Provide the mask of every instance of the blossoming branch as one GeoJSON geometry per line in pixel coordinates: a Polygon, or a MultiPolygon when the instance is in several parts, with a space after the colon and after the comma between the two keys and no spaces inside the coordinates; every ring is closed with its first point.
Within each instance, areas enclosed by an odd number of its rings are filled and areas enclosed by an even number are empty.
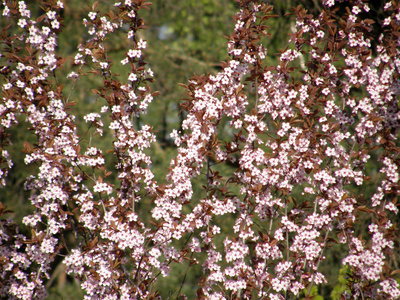
{"type": "Polygon", "coordinates": [[[134,123],[136,119],[146,114],[157,92],[152,91],[153,73],[146,60],[146,48],[151,47],[138,33],[146,27],[140,13],[151,5],[143,0],[127,0],[115,3],[111,11],[102,11],[98,2],[90,6],[82,23],[88,33],[72,58],[58,56],[58,39],[63,30],[63,11],[67,2],[47,0],[41,2],[41,16],[34,18],[26,2],[5,0],[2,15],[11,23],[1,31],[0,81],[2,90],[0,106],[0,185],[4,190],[13,167],[12,138],[20,122],[26,122],[35,138],[35,143],[24,142],[25,164],[35,166],[35,171],[24,182],[33,211],[18,224],[6,216],[9,212],[0,202],[0,296],[11,299],[45,299],[57,264],[64,263],[67,273],[76,278],[87,299],[159,299],[163,293],[156,288],[159,277],[168,277],[173,267],[185,263],[189,266],[174,297],[181,299],[186,276],[198,264],[202,269],[202,277],[198,279],[197,299],[310,299],[317,288],[327,283],[327,276],[320,268],[335,243],[345,252],[341,263],[348,269],[343,299],[399,299],[400,291],[397,281],[398,265],[392,258],[399,246],[397,224],[399,184],[400,2],[388,0],[382,10],[383,22],[375,22],[371,17],[370,3],[362,0],[337,1],[331,0],[318,1],[320,13],[313,15],[301,6],[292,9],[293,29],[286,48],[279,53],[276,66],[267,63],[269,22],[274,22],[273,7],[264,1],[238,0],[234,27],[227,46],[227,59],[216,74],[195,76],[185,85],[186,96],[180,107],[185,113],[181,128],[171,133],[177,152],[164,176],[165,182],[156,182],[149,150],[157,141],[151,124],[134,123]],[[91,89],[99,106],[81,119],[71,112],[84,100],[72,92],[84,77],[100,79],[101,86],[91,89]],[[122,58],[114,62],[107,46],[108,40],[121,33],[129,42],[122,58]],[[114,138],[108,148],[115,164],[107,162],[107,155],[91,141],[108,131],[114,138]],[[115,74],[113,63],[129,68],[128,74],[115,74]],[[72,83],[68,90],[59,81],[60,75],[72,83]],[[362,191],[367,187],[374,190],[367,198],[362,191]],[[62,71],[70,64],[75,70],[67,74],[62,71]],[[78,126],[86,126],[87,131],[81,135],[78,126]],[[201,192],[197,191],[196,180],[202,182],[201,192]]]}

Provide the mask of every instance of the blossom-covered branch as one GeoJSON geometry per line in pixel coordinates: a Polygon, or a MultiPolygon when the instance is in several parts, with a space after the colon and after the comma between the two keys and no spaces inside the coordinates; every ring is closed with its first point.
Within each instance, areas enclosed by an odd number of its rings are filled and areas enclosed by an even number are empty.
{"type": "MultiPolygon", "coordinates": [[[[1,32],[2,53],[0,59],[2,95],[0,105],[0,186],[5,189],[13,157],[9,150],[12,131],[22,121],[27,123],[35,137],[35,143],[24,142],[25,164],[36,166],[36,172],[26,179],[25,188],[35,212],[24,217],[21,227],[31,229],[29,234],[21,233],[12,220],[2,217],[9,212],[0,204],[1,297],[20,299],[46,298],[46,287],[61,256],[67,272],[78,279],[87,299],[157,299],[163,293],[154,288],[160,275],[167,278],[173,265],[188,262],[187,272],[200,263],[203,271],[197,292],[198,299],[295,299],[312,296],[314,288],[327,283],[327,275],[320,269],[334,243],[346,252],[341,263],[348,267],[346,291],[341,295],[346,299],[399,299],[400,291],[396,281],[397,267],[390,259],[398,245],[397,198],[399,193],[400,61],[400,2],[388,1],[382,9],[383,20],[372,21],[370,3],[359,0],[340,1],[326,0],[319,3],[320,13],[314,16],[301,6],[293,8],[293,29],[286,48],[279,53],[277,65],[268,64],[268,37],[273,7],[263,1],[239,0],[235,24],[227,46],[228,59],[214,75],[194,76],[185,86],[187,99],[181,105],[185,117],[180,130],[172,131],[177,153],[165,175],[165,184],[156,182],[148,149],[157,142],[151,125],[133,121],[143,115],[157,93],[152,91],[153,73],[146,62],[144,53],[148,45],[137,33],[146,27],[139,14],[151,4],[142,0],[126,0],[115,4],[110,12],[103,12],[97,2],[90,6],[83,21],[88,38],[77,47],[77,53],[72,59],[74,71],[67,75],[60,70],[68,64],[67,58],[58,56],[57,41],[63,25],[62,1],[43,1],[41,15],[34,19],[24,1],[4,1],[3,16],[14,22],[1,32]],[[72,91],[82,78],[101,77],[101,86],[91,90],[101,107],[79,119],[72,112],[81,100],[72,91]],[[108,38],[121,33],[129,43],[120,61],[114,61],[108,50],[108,38]],[[91,141],[102,134],[112,132],[113,140],[110,149],[115,164],[110,164],[102,150],[91,141]],[[112,64],[120,64],[130,70],[122,76],[115,73],[112,64]],[[67,91],[59,81],[60,75],[73,82],[67,91]],[[86,124],[86,132],[81,135],[77,127],[86,124]],[[149,206],[139,215],[137,207],[141,205],[149,206]],[[203,182],[200,193],[194,181],[203,182]],[[370,196],[362,191],[367,187],[373,191],[370,196]]],[[[186,274],[177,293],[178,298],[185,282],[186,274]]]]}

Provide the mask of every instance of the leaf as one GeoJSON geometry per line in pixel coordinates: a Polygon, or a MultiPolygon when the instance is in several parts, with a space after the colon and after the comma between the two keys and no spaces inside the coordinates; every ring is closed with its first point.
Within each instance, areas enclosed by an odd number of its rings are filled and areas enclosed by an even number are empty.
{"type": "Polygon", "coordinates": [[[73,102],[69,102],[66,104],[66,108],[70,107],[75,106],[77,102],[75,101],[71,101],[73,102]]]}
{"type": "MultiPolygon", "coordinates": [[[[142,4],[142,6],[150,6],[153,4],[150,2],[146,2],[142,4]]],[[[145,7],[145,8],[146,8],[147,7],[145,7]]]]}
{"type": "Polygon", "coordinates": [[[95,11],[96,10],[98,5],[98,1],[95,1],[92,6],[92,11],[95,11]]]}
{"type": "Polygon", "coordinates": [[[91,249],[96,245],[98,241],[98,237],[96,236],[94,239],[89,242],[88,242],[87,246],[90,250],[91,249]]]}
{"type": "Polygon", "coordinates": [[[24,148],[23,152],[28,154],[32,153],[32,149],[33,149],[31,144],[29,142],[25,141],[23,144],[24,148]]]}

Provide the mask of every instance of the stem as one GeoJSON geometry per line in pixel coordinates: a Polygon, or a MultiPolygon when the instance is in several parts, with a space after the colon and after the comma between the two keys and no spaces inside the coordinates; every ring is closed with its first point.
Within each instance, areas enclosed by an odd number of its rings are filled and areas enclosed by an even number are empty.
{"type": "MultiPolygon", "coordinates": [[[[289,261],[289,239],[288,230],[286,230],[286,240],[287,246],[286,251],[287,261],[289,261]]],[[[287,203],[286,203],[285,204],[285,215],[287,219],[287,203]]],[[[285,198],[285,203],[286,201],[286,200],[285,198]]]]}
{"type": "MultiPolygon", "coordinates": [[[[65,104],[69,103],[69,101],[73,91],[74,91],[76,84],[76,83],[80,77],[80,75],[79,76],[79,77],[75,79],[70,91],[70,92],[65,102],[65,104]]],[[[78,74],[80,74],[80,72],[81,71],[84,64],[81,64],[79,68],[78,74]]],[[[84,61],[85,63],[88,57],[88,55],[86,55],[84,59],[84,61]]]]}
{"type": "MultiPolygon", "coordinates": [[[[180,293],[185,282],[188,271],[190,267],[190,261],[189,264],[187,268],[183,279],[180,287],[178,291],[176,299],[178,299],[178,298],[180,295],[180,293]]],[[[193,253],[192,251],[190,258],[192,259],[193,255],[193,253]]]]}
{"type": "Polygon", "coordinates": [[[314,207],[314,212],[312,213],[316,214],[317,208],[318,200],[319,199],[315,198],[314,207]]]}
{"type": "Polygon", "coordinates": [[[364,300],[364,296],[362,290],[360,290],[360,295],[361,293],[362,300],[364,300]]]}
{"type": "Polygon", "coordinates": [[[322,255],[324,250],[326,246],[327,236],[328,238],[328,231],[329,233],[328,229],[325,235],[324,240],[323,247],[319,256],[318,259],[317,263],[316,268],[312,277],[312,280],[307,292],[308,296],[310,295],[311,291],[312,288],[314,284],[315,274],[315,273],[317,270],[321,261],[322,255]]]}
{"type": "Polygon", "coordinates": [[[106,209],[104,204],[103,199],[100,199],[100,201],[102,205],[104,212],[105,213],[106,213],[106,209]]]}
{"type": "Polygon", "coordinates": [[[132,196],[132,212],[135,213],[135,196],[134,198],[135,194],[133,191],[132,196]]]}
{"type": "Polygon", "coordinates": [[[207,179],[207,193],[209,189],[210,177],[209,179],[210,165],[210,158],[208,155],[207,160],[207,171],[206,175],[207,179]]]}
{"type": "Polygon", "coordinates": [[[257,109],[258,103],[258,97],[259,99],[258,94],[258,77],[256,77],[255,82],[255,92],[256,102],[255,109],[257,109]]]}
{"type": "Polygon", "coordinates": [[[273,219],[271,215],[269,227],[268,234],[271,235],[272,228],[273,224],[273,219]]]}

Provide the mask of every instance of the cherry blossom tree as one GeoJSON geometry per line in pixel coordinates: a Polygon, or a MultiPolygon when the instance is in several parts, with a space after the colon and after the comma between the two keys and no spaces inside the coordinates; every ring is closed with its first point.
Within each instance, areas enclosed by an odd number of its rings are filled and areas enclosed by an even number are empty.
{"type": "MultiPolygon", "coordinates": [[[[160,277],[168,277],[172,266],[187,263],[189,273],[197,264],[202,267],[203,275],[198,281],[197,299],[312,299],[314,289],[327,283],[327,276],[320,268],[335,243],[345,252],[341,263],[348,268],[343,299],[400,299],[396,253],[399,247],[397,223],[400,155],[399,138],[400,1],[387,1],[383,8],[383,20],[373,21],[369,2],[361,0],[326,0],[319,2],[320,12],[314,16],[301,6],[293,8],[294,25],[286,48],[279,53],[277,65],[267,65],[269,22],[273,22],[273,7],[264,1],[238,0],[235,24],[227,46],[229,58],[217,74],[195,76],[184,86],[187,94],[181,104],[184,120],[181,127],[171,133],[178,153],[164,174],[165,182],[155,181],[149,150],[157,140],[150,123],[136,126],[134,120],[145,114],[157,92],[152,91],[153,73],[146,62],[147,41],[138,38],[138,32],[146,27],[140,13],[151,4],[142,0],[126,0],[114,4],[112,11],[102,11],[97,1],[91,6],[83,22],[89,38],[78,46],[72,61],[75,70],[65,75],[62,70],[71,62],[58,54],[57,41],[63,29],[63,1],[45,0],[41,2],[42,15],[34,19],[26,2],[5,0],[2,14],[11,24],[1,31],[2,52],[0,59],[2,94],[0,106],[1,187],[5,189],[8,173],[13,166],[13,154],[9,150],[12,130],[21,122],[27,122],[36,140],[24,143],[25,164],[35,166],[36,173],[26,178],[25,187],[34,211],[19,224],[7,217],[7,208],[1,204],[0,296],[9,299],[46,298],[46,284],[52,276],[56,262],[61,259],[68,273],[78,279],[87,299],[159,299],[162,293],[155,288],[160,277]],[[81,100],[72,93],[83,77],[101,78],[101,86],[92,90],[100,107],[80,120],[72,112],[81,100]],[[123,57],[115,62],[107,51],[108,39],[123,33],[130,42],[123,57]],[[105,131],[112,132],[113,142],[109,147],[115,164],[107,164],[104,151],[88,140],[103,135],[105,131]],[[129,69],[126,75],[115,74],[113,64],[120,64],[129,69]],[[65,76],[72,83],[69,91],[60,83],[59,76],[65,76]],[[77,125],[86,123],[87,133],[80,135],[77,125]],[[201,192],[194,185],[194,180],[202,181],[201,192]],[[362,191],[373,190],[370,196],[362,191]]],[[[186,274],[174,296],[181,299],[186,274]]]]}

